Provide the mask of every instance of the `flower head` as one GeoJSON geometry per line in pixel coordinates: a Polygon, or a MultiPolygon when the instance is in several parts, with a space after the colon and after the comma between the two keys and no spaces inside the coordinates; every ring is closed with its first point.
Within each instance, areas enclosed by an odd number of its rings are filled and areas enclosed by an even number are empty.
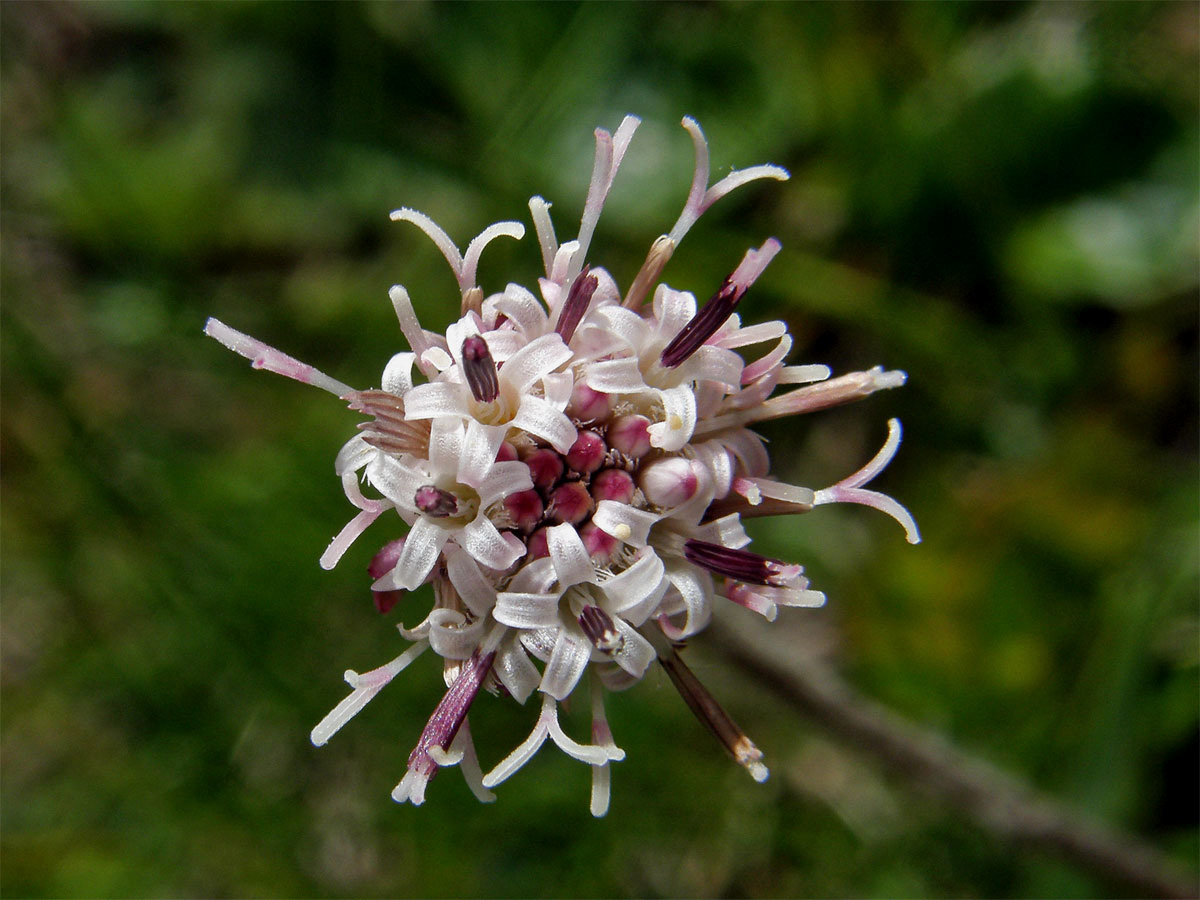
{"type": "Polygon", "coordinates": [[[352,691],[313,731],[312,742],[322,745],[403,669],[429,648],[442,658],[447,690],[419,737],[393,799],[421,804],[429,782],[441,768],[457,765],[482,801],[548,740],[593,769],[592,813],[607,811],[611,763],[623,758],[604,716],[603,691],[629,688],[658,660],[689,706],[757,781],[768,777],[761,754],[682,662],[679,643],[706,627],[714,605],[725,599],[774,620],[779,606],[820,606],[825,596],[811,588],[801,566],[753,553],[741,522],[747,516],[800,514],[836,502],[869,505],[896,518],[914,544],[919,538],[911,515],[894,499],[865,487],[892,459],[901,436],[894,419],[882,450],[864,468],[820,491],[773,480],[764,443],[750,428],[759,422],[825,408],[903,384],[905,375],[878,368],[833,379],[825,366],[784,364],[792,345],[783,322],[743,325],[736,308],[782,247],[773,237],[746,253],[704,304],[659,280],[677,245],[703,212],[729,191],[757,178],[787,179],[785,170],[769,164],[733,172],[710,187],[707,142],[695,121],[683,119],[695,147],[696,173],[682,213],[671,231],[656,240],[623,296],[609,271],[587,263],[595,225],[639,120],[628,116],[614,134],[597,129],[595,165],[577,238],[559,244],[543,198],[529,201],[545,270],[536,294],[515,283],[487,296],[476,280],[480,252],[496,236],[522,238],[525,227],[510,221],[488,227],[462,251],[424,214],[400,208],[391,217],[420,227],[446,256],[462,293],[461,317],[441,335],[421,328],[404,287],[393,286],[390,296],[409,348],[387,362],[378,388],[358,391],[210,318],[205,332],[262,368],[329,390],[367,418],[337,456],[335,470],[356,513],[320,558],[327,568],[376,520],[407,526],[402,536],[389,530],[369,569],[378,610],[388,612],[404,594],[432,582],[434,605],[417,625],[399,630],[412,645],[394,660],[366,674],[345,673],[352,691]],[[485,775],[477,761],[467,714],[482,689],[508,695],[521,704],[540,692],[541,710],[530,736],[485,775]],[[558,721],[558,707],[587,677],[593,713],[591,744],[570,739],[558,721]]]}

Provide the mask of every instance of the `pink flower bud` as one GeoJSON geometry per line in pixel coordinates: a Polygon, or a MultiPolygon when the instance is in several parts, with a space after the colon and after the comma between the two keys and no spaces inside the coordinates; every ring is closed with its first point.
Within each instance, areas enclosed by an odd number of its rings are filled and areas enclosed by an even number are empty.
{"type": "Polygon", "coordinates": [[[582,482],[569,482],[556,488],[551,496],[548,508],[548,516],[557,521],[577,525],[590,515],[594,507],[593,499],[582,482]]]}
{"type": "Polygon", "coordinates": [[[662,508],[668,509],[681,505],[695,496],[700,482],[693,461],[682,457],[668,457],[656,461],[643,468],[639,476],[639,485],[649,501],[662,508]]]}
{"type": "Polygon", "coordinates": [[[579,533],[584,545],[592,559],[602,564],[610,562],[620,543],[617,539],[598,528],[595,524],[589,523],[582,528],[579,533]]]}
{"type": "Polygon", "coordinates": [[[373,598],[375,607],[380,614],[385,614],[393,608],[406,592],[402,590],[388,590],[386,591],[372,591],[373,598]]]}
{"type": "Polygon", "coordinates": [[[500,444],[495,461],[499,462],[514,461],[518,459],[518,453],[516,447],[511,443],[506,441],[500,444]]]}
{"type": "Polygon", "coordinates": [[[565,467],[562,457],[554,451],[546,448],[541,448],[528,453],[523,460],[529,468],[531,478],[535,487],[541,489],[546,490],[553,486],[563,474],[565,467]]]}
{"type": "Polygon", "coordinates": [[[390,572],[395,566],[399,560],[405,541],[403,536],[384,545],[374,556],[368,566],[368,574],[373,580],[377,580],[390,572]]]}
{"type": "Polygon", "coordinates": [[[635,486],[632,476],[624,470],[615,468],[602,470],[592,480],[592,498],[597,502],[604,500],[610,500],[622,503],[631,503],[635,492],[635,486]]]}
{"type": "MultiPolygon", "coordinates": [[[[399,560],[406,539],[402,537],[388,543],[378,551],[372,559],[367,570],[370,577],[374,580],[381,578],[393,569],[399,560]]],[[[372,596],[375,607],[380,614],[385,614],[392,609],[404,594],[404,590],[387,590],[385,591],[372,591],[372,596]]]]}
{"type": "Polygon", "coordinates": [[[566,411],[568,415],[582,421],[593,421],[602,419],[608,415],[611,409],[611,400],[609,395],[595,390],[581,381],[576,383],[573,389],[571,399],[566,411]]]}
{"type": "Polygon", "coordinates": [[[626,415],[615,420],[606,432],[609,445],[629,458],[640,458],[650,451],[649,419],[640,415],[626,415]]]}
{"type": "Polygon", "coordinates": [[[527,542],[527,552],[525,558],[526,561],[530,561],[540,558],[549,556],[547,528],[543,526],[533,533],[529,538],[527,542]]]}
{"type": "Polygon", "coordinates": [[[504,498],[503,504],[515,527],[526,532],[531,531],[540,522],[543,512],[543,504],[540,496],[536,490],[531,489],[511,494],[504,498]]]}
{"type": "Polygon", "coordinates": [[[607,453],[607,447],[601,437],[593,431],[581,431],[567,454],[567,463],[572,470],[584,474],[589,474],[600,468],[607,453]]]}

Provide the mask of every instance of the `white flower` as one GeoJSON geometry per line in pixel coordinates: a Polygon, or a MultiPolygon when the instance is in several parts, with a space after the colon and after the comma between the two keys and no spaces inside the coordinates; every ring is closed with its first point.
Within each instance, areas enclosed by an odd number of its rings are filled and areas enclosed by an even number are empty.
{"type": "Polygon", "coordinates": [[[391,217],[421,227],[447,259],[463,297],[458,320],[442,335],[422,328],[402,285],[388,292],[409,348],[387,362],[379,389],[358,391],[212,319],[205,331],[260,367],[330,391],[368,418],[334,460],[347,497],[358,511],[320,558],[330,568],[372,523],[405,523],[406,534],[391,534],[370,565],[377,608],[386,613],[402,594],[432,583],[434,604],[416,625],[399,629],[411,646],[390,663],[364,674],[346,672],[352,691],[312,732],[313,744],[323,744],[427,648],[442,659],[446,692],[422,731],[392,798],[419,804],[438,769],[457,765],[479,799],[529,761],[547,740],[593,769],[592,813],[603,816],[609,807],[612,763],[622,759],[604,714],[603,693],[635,685],[657,659],[692,708],[757,781],[768,777],[761,754],[685,666],[673,643],[701,632],[725,599],[774,620],[779,607],[819,606],[825,595],[812,589],[800,566],[753,553],[743,517],[805,513],[830,502],[871,505],[901,522],[911,542],[919,540],[913,518],[894,499],[864,487],[887,465],[899,445],[900,427],[893,419],[885,446],[864,468],[836,484],[818,491],[773,480],[766,446],[750,427],[762,421],[821,409],[903,384],[905,374],[877,368],[833,379],[826,366],[784,364],[792,344],[782,321],[743,326],[735,308],[781,248],[774,237],[748,252],[706,303],[659,280],[681,239],[713,202],[755,178],[787,179],[787,172],[769,164],[733,172],[710,187],[707,143],[695,121],[683,119],[695,147],[696,172],[681,215],[670,231],[656,239],[624,295],[610,272],[588,261],[594,228],[639,120],[627,116],[613,135],[597,129],[595,162],[577,238],[559,244],[545,199],[533,197],[530,208],[545,269],[536,293],[514,282],[487,296],[477,282],[480,253],[496,237],[522,238],[524,226],[508,221],[485,228],[461,253],[446,233],[420,212],[400,208],[391,217]],[[482,689],[506,694],[521,704],[540,692],[540,713],[528,737],[485,776],[476,756],[467,713],[482,689]],[[587,678],[594,715],[590,745],[571,739],[558,721],[558,706],[587,678]]]}

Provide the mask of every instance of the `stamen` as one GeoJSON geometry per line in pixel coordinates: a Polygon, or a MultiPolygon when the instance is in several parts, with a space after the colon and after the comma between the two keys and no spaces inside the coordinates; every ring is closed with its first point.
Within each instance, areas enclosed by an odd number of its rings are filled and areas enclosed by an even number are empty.
{"type": "Polygon", "coordinates": [[[431,485],[420,486],[415,493],[414,502],[419,511],[433,518],[444,518],[454,515],[458,510],[458,501],[454,494],[431,485]]]}
{"type": "Polygon", "coordinates": [[[437,772],[439,765],[434,756],[435,748],[446,752],[454,740],[484,680],[490,671],[496,655],[495,650],[482,654],[478,648],[463,665],[458,675],[432,714],[408,760],[408,774],[393,793],[393,800],[411,799],[417,806],[423,800],[424,786],[437,772]],[[420,782],[414,792],[413,780],[420,782]]]}
{"type": "Polygon", "coordinates": [[[481,403],[491,403],[499,394],[499,387],[497,369],[486,342],[483,338],[477,335],[472,335],[464,340],[462,347],[463,368],[467,383],[475,399],[481,403]]]}
{"type": "Polygon", "coordinates": [[[407,453],[423,457],[428,453],[431,422],[427,420],[405,420],[402,397],[387,391],[374,389],[354,392],[345,397],[350,409],[372,416],[374,421],[359,423],[358,428],[363,431],[363,438],[366,443],[382,451],[396,455],[407,453]]]}
{"type": "Polygon", "coordinates": [[[578,620],[585,635],[597,649],[606,654],[611,654],[619,650],[624,642],[624,637],[616,628],[611,616],[598,606],[589,605],[584,607],[579,616],[578,620]]]}
{"type": "Polygon", "coordinates": [[[686,559],[712,572],[726,576],[742,582],[785,587],[801,573],[801,567],[758,555],[749,551],[731,548],[690,538],[684,544],[684,555],[686,559]]]}
{"type": "Polygon", "coordinates": [[[758,782],[764,782],[770,773],[762,761],[762,753],[703,686],[671,646],[665,649],[657,648],[659,661],[684,700],[700,721],[709,728],[730,754],[758,782]]]}
{"type": "Polygon", "coordinates": [[[780,243],[772,237],[757,250],[748,250],[742,261],[705,305],[680,331],[662,352],[661,362],[664,367],[673,368],[681,364],[718,331],[731,315],[745,293],[781,248],[780,243]]]}
{"type": "Polygon", "coordinates": [[[598,277],[589,273],[589,266],[585,266],[572,284],[561,310],[555,330],[561,336],[564,343],[569,343],[577,327],[588,307],[598,284],[598,277]]]}

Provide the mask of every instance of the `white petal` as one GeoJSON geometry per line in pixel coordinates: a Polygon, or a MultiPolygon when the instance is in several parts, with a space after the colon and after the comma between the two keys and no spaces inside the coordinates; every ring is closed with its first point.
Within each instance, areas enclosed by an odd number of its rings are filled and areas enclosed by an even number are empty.
{"type": "Polygon", "coordinates": [[[565,629],[560,632],[559,638],[543,675],[540,690],[562,701],[571,693],[587,666],[594,646],[585,638],[565,629]]]}
{"type": "Polygon", "coordinates": [[[529,629],[549,627],[557,627],[561,625],[560,606],[561,593],[544,594],[501,592],[496,595],[496,603],[492,612],[496,621],[514,628],[529,629]]]}
{"type": "Polygon", "coordinates": [[[314,746],[322,746],[353,717],[387,684],[400,672],[428,648],[429,644],[423,641],[408,649],[395,659],[381,667],[361,675],[351,670],[346,671],[345,679],[353,689],[352,693],[341,701],[312,731],[310,737],[314,746]]]}
{"type": "Polygon", "coordinates": [[[598,503],[592,519],[593,523],[604,532],[626,543],[639,548],[645,546],[650,527],[661,518],[657,514],[635,508],[629,505],[609,500],[603,500],[598,503]]]}
{"type": "Polygon", "coordinates": [[[479,258],[485,246],[497,237],[504,236],[519,240],[524,237],[525,229],[522,223],[513,221],[495,223],[489,226],[470,242],[464,254],[460,279],[460,289],[465,290],[475,285],[477,278],[477,270],[479,258]]]}
{"type": "Polygon", "coordinates": [[[533,485],[528,466],[520,461],[514,460],[493,463],[490,471],[477,488],[482,507],[486,508],[501,499],[513,493],[532,489],[533,485]]]}
{"type": "Polygon", "coordinates": [[[561,589],[585,582],[594,583],[598,580],[587,550],[575,527],[566,523],[548,528],[546,532],[549,552],[561,589]]]}
{"type": "MultiPolygon", "coordinates": [[[[396,566],[388,576],[376,583],[386,585],[390,579],[391,589],[399,588],[413,590],[421,585],[428,576],[449,536],[449,532],[422,515],[417,519],[408,533],[399,559],[396,566]]],[[[387,589],[387,586],[374,589],[387,589]]]]}
{"type": "Polygon", "coordinates": [[[492,569],[503,570],[507,568],[525,553],[525,548],[518,538],[510,534],[501,535],[494,525],[484,515],[480,515],[463,528],[456,537],[456,541],[480,564],[492,569]]]}
{"type": "Polygon", "coordinates": [[[689,292],[675,290],[664,284],[660,284],[655,292],[653,300],[653,311],[658,324],[658,333],[668,340],[673,339],[679,332],[696,314],[697,306],[694,295],[689,292]]]}
{"type": "Polygon", "coordinates": [[[460,483],[476,488],[482,483],[495,461],[498,450],[507,432],[507,426],[499,425],[486,425],[474,419],[468,419],[457,470],[457,479],[460,483]]]}
{"type": "Polygon", "coordinates": [[[530,654],[540,660],[547,661],[552,653],[557,641],[560,628],[557,626],[553,628],[541,628],[530,631],[519,631],[519,639],[521,643],[530,654]]]}
{"type": "Polygon", "coordinates": [[[382,389],[394,394],[403,395],[413,387],[412,369],[416,362],[416,354],[409,352],[401,352],[395,354],[389,361],[384,370],[381,380],[382,389]]]}
{"type": "Polygon", "coordinates": [[[743,359],[733,351],[710,345],[702,345],[678,369],[682,377],[691,380],[711,380],[727,386],[732,389],[740,386],[742,379],[743,359]]]}
{"type": "Polygon", "coordinates": [[[543,388],[546,401],[559,410],[564,409],[570,400],[574,385],[574,378],[570,371],[559,373],[551,373],[544,376],[542,380],[543,388]]]}
{"type": "Polygon", "coordinates": [[[465,430],[462,421],[452,418],[436,418],[432,424],[429,440],[428,459],[433,472],[441,474],[457,474],[465,430]]]}
{"type": "Polygon", "coordinates": [[[467,607],[473,614],[481,619],[485,618],[495,603],[496,593],[494,586],[486,579],[478,565],[470,555],[461,549],[447,554],[447,573],[454,588],[467,607]]]}
{"type": "Polygon", "coordinates": [[[696,413],[695,394],[690,385],[686,384],[657,392],[664,409],[663,422],[652,424],[648,429],[652,446],[671,452],[680,450],[691,437],[696,425],[696,413]]]}
{"type": "Polygon", "coordinates": [[[429,481],[423,472],[402,464],[390,455],[379,453],[370,463],[366,470],[367,479],[381,494],[397,506],[410,511],[414,510],[414,497],[416,489],[429,481]]]}
{"type": "Polygon", "coordinates": [[[546,400],[538,397],[527,395],[522,398],[516,415],[510,423],[511,427],[521,429],[545,440],[561,453],[567,453],[577,438],[577,432],[570,420],[561,410],[546,400]]]}
{"type": "Polygon", "coordinates": [[[651,325],[637,313],[620,306],[607,306],[596,309],[589,318],[593,323],[616,336],[636,352],[640,349],[651,334],[651,325]]]}
{"type": "Polygon", "coordinates": [[[433,382],[414,387],[404,396],[405,418],[411,420],[428,419],[441,416],[468,415],[463,386],[445,382],[433,382]]]}
{"type": "Polygon", "coordinates": [[[507,642],[506,646],[499,651],[494,662],[494,671],[501,682],[517,702],[523,704],[540,682],[541,674],[531,661],[528,654],[516,640],[507,642]]]}
{"type": "Polygon", "coordinates": [[[637,360],[632,358],[624,358],[613,360],[606,360],[590,364],[583,379],[588,386],[597,391],[605,393],[635,393],[644,392],[650,389],[646,384],[637,360]]]}
{"type": "Polygon", "coordinates": [[[541,304],[534,295],[522,286],[510,283],[503,293],[490,298],[484,304],[485,315],[495,313],[502,314],[514,323],[519,331],[523,333],[528,340],[545,333],[547,325],[547,315],[541,304]]]}
{"type": "Polygon", "coordinates": [[[636,561],[624,570],[601,583],[600,588],[609,600],[608,611],[617,615],[639,604],[656,592],[660,598],[665,589],[664,577],[665,573],[664,563],[653,550],[643,550],[636,561]]]}
{"type": "Polygon", "coordinates": [[[356,471],[369,463],[379,451],[365,442],[362,434],[357,434],[343,445],[335,460],[335,473],[339,476],[356,471]]]}
{"type": "Polygon", "coordinates": [[[613,619],[615,626],[623,638],[618,649],[609,656],[623,669],[635,677],[640,678],[657,655],[652,645],[628,623],[619,617],[613,619]]]}
{"type": "Polygon", "coordinates": [[[572,353],[556,332],[542,336],[530,342],[503,364],[499,373],[522,394],[526,393],[536,380],[556,369],[571,358],[572,353]]]}
{"type": "Polygon", "coordinates": [[[735,549],[742,549],[752,542],[746,533],[737,514],[731,514],[708,522],[695,528],[693,536],[700,540],[735,549]]]}
{"type": "Polygon", "coordinates": [[[681,604],[685,617],[683,627],[677,627],[672,623],[659,618],[665,634],[674,641],[684,639],[701,631],[711,619],[712,611],[713,584],[711,576],[705,571],[693,565],[680,561],[672,561],[666,568],[666,575],[681,604]]]}
{"type": "Polygon", "coordinates": [[[429,634],[430,645],[442,659],[468,660],[478,647],[486,623],[486,619],[478,619],[470,625],[464,626],[465,617],[460,613],[450,610],[440,610],[440,612],[453,614],[454,620],[447,616],[438,621],[433,621],[429,634]]]}
{"type": "Polygon", "coordinates": [[[513,577],[508,586],[508,590],[522,592],[547,593],[557,579],[552,560],[547,556],[525,563],[513,577]]]}

